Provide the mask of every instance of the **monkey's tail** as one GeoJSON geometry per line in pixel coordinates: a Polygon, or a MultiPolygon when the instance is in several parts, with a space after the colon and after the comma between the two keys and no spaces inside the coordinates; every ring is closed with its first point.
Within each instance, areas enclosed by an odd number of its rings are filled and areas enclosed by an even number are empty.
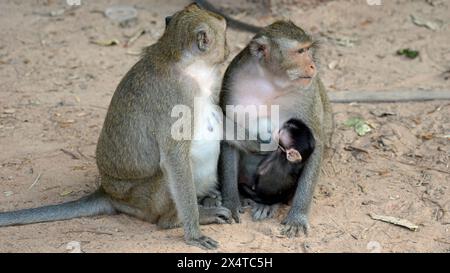
{"type": "Polygon", "coordinates": [[[242,30],[253,33],[257,33],[263,28],[249,24],[239,21],[228,16],[222,12],[221,12],[210,3],[208,1],[204,0],[198,0],[194,2],[196,3],[201,7],[208,10],[213,12],[219,14],[225,18],[229,25],[231,27],[235,29],[242,30]]]}
{"type": "Polygon", "coordinates": [[[87,196],[74,201],[64,203],[56,205],[52,205],[35,208],[0,213],[0,226],[6,226],[21,225],[44,222],[64,220],[81,217],[109,214],[114,214],[115,210],[108,196],[100,189],[95,192],[87,196]]]}

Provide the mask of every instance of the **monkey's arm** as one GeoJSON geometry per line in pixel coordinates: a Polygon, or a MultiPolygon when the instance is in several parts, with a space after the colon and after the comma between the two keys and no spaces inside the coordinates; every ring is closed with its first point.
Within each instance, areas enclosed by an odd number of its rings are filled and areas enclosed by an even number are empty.
{"type": "Polygon", "coordinates": [[[297,188],[293,199],[291,208],[282,224],[286,226],[282,228],[282,233],[289,237],[297,236],[301,230],[306,234],[307,234],[309,227],[308,215],[314,192],[314,189],[319,175],[323,153],[323,144],[316,142],[315,149],[306,163],[302,173],[299,179],[297,188]]]}
{"type": "Polygon", "coordinates": [[[414,90],[412,91],[348,91],[328,92],[329,97],[331,102],[338,103],[365,102],[401,102],[416,101],[439,100],[450,100],[450,91],[438,90],[432,91],[428,91],[414,90]]]}
{"type": "Polygon", "coordinates": [[[250,153],[254,153],[259,152],[261,147],[261,143],[259,139],[258,132],[252,132],[247,128],[243,127],[238,123],[231,119],[226,115],[223,116],[224,120],[223,133],[224,139],[227,143],[231,145],[237,149],[250,153]],[[244,133],[244,136],[248,136],[248,139],[239,140],[235,135],[235,132],[240,132],[244,133]]]}
{"type": "Polygon", "coordinates": [[[187,244],[195,245],[207,249],[212,249],[217,248],[218,244],[215,240],[203,235],[200,230],[199,223],[199,211],[195,187],[193,179],[193,175],[190,162],[191,162],[190,155],[189,142],[176,142],[174,139],[173,142],[163,146],[172,147],[161,151],[162,155],[162,165],[169,182],[169,187],[172,193],[179,219],[182,221],[183,225],[187,244]]]}
{"type": "Polygon", "coordinates": [[[239,154],[238,150],[233,147],[229,144],[222,140],[221,147],[221,153],[220,153],[218,170],[219,174],[219,180],[221,184],[222,200],[223,206],[231,210],[233,219],[238,223],[240,222],[240,214],[242,210],[239,196],[238,185],[238,178],[239,154]]]}

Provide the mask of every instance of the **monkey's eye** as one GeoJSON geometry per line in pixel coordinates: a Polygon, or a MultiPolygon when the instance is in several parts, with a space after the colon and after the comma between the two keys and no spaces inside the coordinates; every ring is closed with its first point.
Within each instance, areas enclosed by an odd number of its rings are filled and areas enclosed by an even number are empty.
{"type": "Polygon", "coordinates": [[[309,48],[302,48],[298,50],[298,53],[301,54],[306,53],[304,52],[308,51],[309,48]]]}

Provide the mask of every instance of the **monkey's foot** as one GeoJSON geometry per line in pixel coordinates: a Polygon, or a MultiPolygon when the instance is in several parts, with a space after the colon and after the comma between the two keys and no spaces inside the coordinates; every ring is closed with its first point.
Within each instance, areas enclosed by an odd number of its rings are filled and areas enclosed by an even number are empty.
{"type": "Polygon", "coordinates": [[[231,223],[232,219],[232,214],[230,210],[224,207],[211,207],[199,206],[199,221],[201,225],[216,224],[220,224],[231,223]]]}
{"type": "Polygon", "coordinates": [[[203,249],[210,250],[215,249],[218,247],[219,243],[211,238],[206,236],[203,236],[203,235],[198,238],[187,239],[186,242],[189,245],[191,245],[199,247],[203,249]]]}
{"type": "Polygon", "coordinates": [[[218,207],[222,206],[222,200],[220,192],[216,190],[214,190],[200,201],[201,202],[199,203],[205,207],[218,207]]]}
{"type": "Polygon", "coordinates": [[[278,204],[270,205],[261,204],[254,202],[252,205],[252,217],[254,221],[259,221],[272,218],[276,213],[278,210],[279,205],[278,204]]]}
{"type": "Polygon", "coordinates": [[[299,236],[301,232],[306,235],[308,235],[309,229],[309,225],[308,216],[307,216],[303,214],[298,214],[300,215],[292,216],[288,215],[283,221],[281,224],[285,226],[281,228],[281,234],[286,236],[290,238],[299,236]]]}
{"type": "MultiPolygon", "coordinates": [[[[240,217],[240,213],[241,215],[244,211],[239,200],[237,201],[225,201],[223,202],[223,206],[230,210],[232,219],[237,223],[239,223],[241,222],[240,217]]],[[[232,221],[228,222],[231,223],[232,223],[232,221]]]]}

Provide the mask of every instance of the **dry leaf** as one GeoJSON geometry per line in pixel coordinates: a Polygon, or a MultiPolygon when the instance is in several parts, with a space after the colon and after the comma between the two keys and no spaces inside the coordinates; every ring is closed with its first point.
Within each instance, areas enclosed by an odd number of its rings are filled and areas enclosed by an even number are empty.
{"type": "Polygon", "coordinates": [[[331,70],[335,69],[338,65],[338,61],[335,60],[333,61],[328,64],[328,68],[331,70]]]}
{"type": "Polygon", "coordinates": [[[11,109],[13,108],[9,109],[4,109],[3,113],[6,114],[14,114],[15,113],[15,109],[11,109]]]}
{"type": "Polygon", "coordinates": [[[4,194],[6,197],[12,196],[14,193],[15,192],[9,191],[5,191],[4,194]]]}
{"type": "Polygon", "coordinates": [[[419,26],[425,27],[432,30],[437,30],[442,26],[442,22],[436,21],[425,20],[425,19],[417,17],[413,15],[411,15],[412,22],[416,25],[419,26]]]}
{"type": "Polygon", "coordinates": [[[429,140],[433,139],[434,136],[433,133],[425,133],[427,134],[422,134],[421,137],[423,140],[429,140]]]}
{"type": "Polygon", "coordinates": [[[74,192],[71,190],[66,190],[62,192],[61,191],[60,196],[66,196],[71,194],[74,192]]]}

